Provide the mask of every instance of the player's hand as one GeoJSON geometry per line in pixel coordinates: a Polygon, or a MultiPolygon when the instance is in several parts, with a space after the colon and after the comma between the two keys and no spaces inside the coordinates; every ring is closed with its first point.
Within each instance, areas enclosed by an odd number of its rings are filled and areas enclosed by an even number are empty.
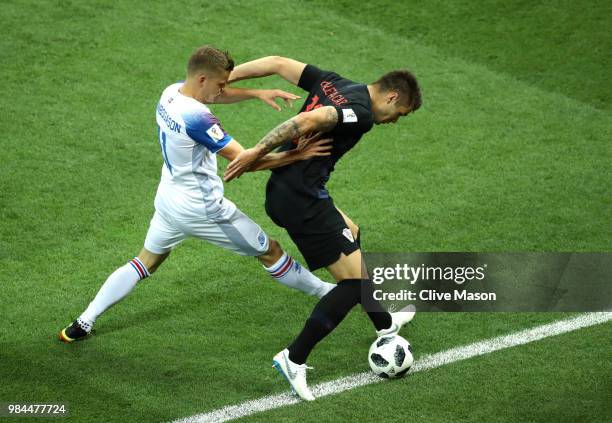
{"type": "Polygon", "coordinates": [[[311,142],[306,145],[306,146],[299,150],[297,148],[300,160],[305,160],[313,157],[320,156],[329,156],[333,147],[332,144],[333,138],[326,138],[311,142]]]}
{"type": "Polygon", "coordinates": [[[300,99],[301,97],[291,93],[278,89],[271,89],[269,90],[260,90],[258,96],[262,101],[269,105],[276,110],[280,112],[281,108],[276,102],[276,99],[282,99],[287,107],[292,107],[292,101],[295,100],[300,99]]]}
{"type": "Polygon", "coordinates": [[[301,136],[297,141],[296,149],[297,151],[301,151],[305,149],[308,145],[315,141],[319,139],[322,134],[322,132],[317,132],[301,136]]]}
{"type": "Polygon", "coordinates": [[[248,171],[254,162],[258,159],[260,155],[257,150],[253,148],[250,148],[243,151],[231,162],[230,162],[225,171],[224,176],[224,181],[227,182],[231,181],[232,179],[240,177],[244,172],[248,171]]]}

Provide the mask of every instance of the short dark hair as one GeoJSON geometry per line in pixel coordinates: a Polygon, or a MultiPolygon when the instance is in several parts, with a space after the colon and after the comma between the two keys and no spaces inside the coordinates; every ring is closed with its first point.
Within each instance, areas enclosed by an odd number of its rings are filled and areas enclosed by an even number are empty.
{"type": "Polygon", "coordinates": [[[206,45],[197,49],[190,57],[188,62],[187,71],[188,75],[192,75],[199,71],[205,70],[214,72],[223,71],[232,71],[234,67],[234,62],[228,52],[224,52],[210,45],[206,45]]]}
{"type": "Polygon", "coordinates": [[[415,76],[409,70],[395,70],[387,73],[377,80],[373,84],[378,86],[382,92],[395,91],[399,93],[400,97],[400,101],[404,103],[409,107],[411,112],[415,111],[420,108],[422,102],[420,88],[415,76]]]}

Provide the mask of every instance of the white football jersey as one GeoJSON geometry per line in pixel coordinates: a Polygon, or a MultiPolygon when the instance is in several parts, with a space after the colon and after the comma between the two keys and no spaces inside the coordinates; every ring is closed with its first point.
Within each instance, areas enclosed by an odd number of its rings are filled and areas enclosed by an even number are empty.
{"type": "Polygon", "coordinates": [[[207,106],[190,97],[180,94],[179,89],[183,83],[169,85],[163,92],[157,107],[156,118],[158,126],[159,141],[164,162],[161,179],[155,201],[155,208],[183,220],[198,219],[215,219],[234,213],[235,207],[230,201],[224,199],[224,191],[223,184],[217,173],[216,153],[231,141],[232,137],[225,132],[220,123],[207,106]]]}

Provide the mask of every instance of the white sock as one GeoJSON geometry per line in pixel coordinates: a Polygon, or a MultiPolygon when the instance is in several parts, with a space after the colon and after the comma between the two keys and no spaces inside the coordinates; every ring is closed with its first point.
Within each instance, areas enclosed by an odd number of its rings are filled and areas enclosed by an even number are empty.
{"type": "Polygon", "coordinates": [[[334,288],[335,284],[324,282],[314,275],[308,270],[302,267],[298,262],[293,260],[289,255],[283,253],[282,257],[270,267],[264,267],[269,274],[275,279],[286,286],[299,290],[307,294],[316,296],[320,298],[327,294],[330,290],[334,288]]]}
{"type": "Polygon", "coordinates": [[[89,332],[98,317],[109,308],[127,296],[134,288],[139,281],[149,276],[149,272],[141,261],[136,257],[125,265],[119,268],[111,274],[102,286],[94,299],[79,318],[78,321],[82,328],[89,332]]]}

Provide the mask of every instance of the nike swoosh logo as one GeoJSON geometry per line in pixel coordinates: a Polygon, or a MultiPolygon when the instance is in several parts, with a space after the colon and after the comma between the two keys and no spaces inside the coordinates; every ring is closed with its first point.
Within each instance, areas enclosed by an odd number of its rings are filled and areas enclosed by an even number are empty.
{"type": "Polygon", "coordinates": [[[291,372],[289,363],[286,355],[284,353],[283,356],[287,370],[288,375],[290,379],[295,379],[295,378],[297,375],[297,371],[291,372]]]}

